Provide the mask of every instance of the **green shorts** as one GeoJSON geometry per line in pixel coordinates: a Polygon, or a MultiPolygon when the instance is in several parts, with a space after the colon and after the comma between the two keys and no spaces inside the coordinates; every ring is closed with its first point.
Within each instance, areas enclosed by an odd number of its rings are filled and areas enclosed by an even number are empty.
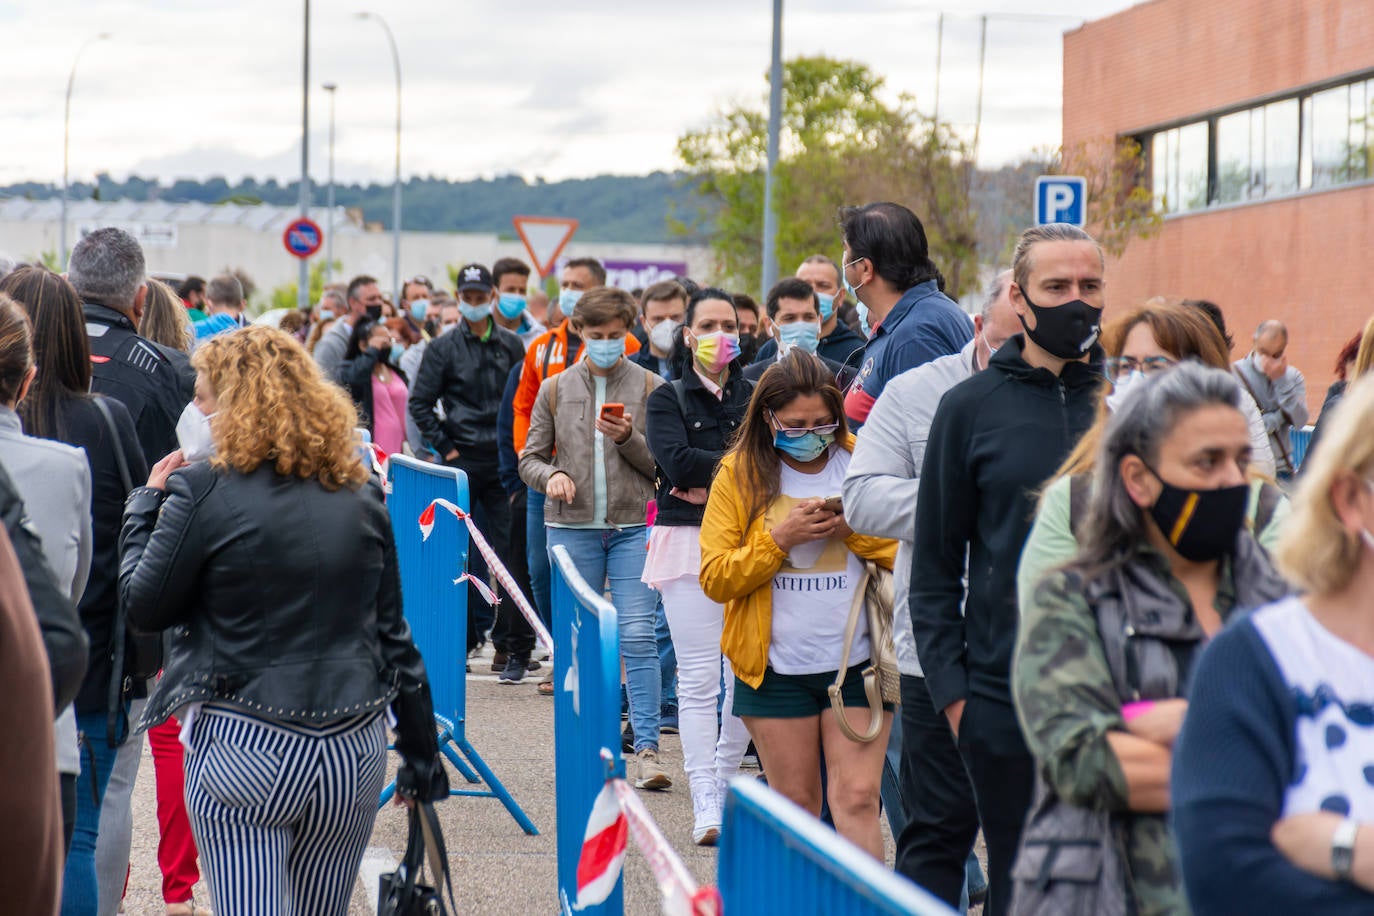
{"type": "MultiPolygon", "coordinates": [[[[805,718],[815,716],[831,708],[828,687],[834,683],[837,672],[795,675],[781,674],[768,667],[758,689],[751,687],[735,677],[732,713],[740,717],[750,716],[766,718],[805,718]]],[[[862,676],[864,664],[849,667],[841,692],[846,708],[868,708],[862,676]]],[[[894,704],[883,703],[885,711],[894,711],[894,704]]]]}

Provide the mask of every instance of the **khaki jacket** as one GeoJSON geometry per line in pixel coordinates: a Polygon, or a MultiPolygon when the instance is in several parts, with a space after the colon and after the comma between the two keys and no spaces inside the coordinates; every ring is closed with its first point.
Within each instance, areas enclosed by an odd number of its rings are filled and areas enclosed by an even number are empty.
{"type": "Polygon", "coordinates": [[[546,524],[587,524],[610,527],[644,525],[647,503],[653,498],[655,462],[645,440],[646,398],[661,382],[658,376],[623,358],[607,377],[605,403],[622,403],[633,421],[633,432],[624,445],[605,439],[606,519],[593,519],[593,463],[596,411],[594,382],[586,360],[542,382],[532,412],[528,437],[519,462],[520,477],[533,489],[546,493],[548,479],[557,471],[570,475],[577,491],[572,504],[550,499],[545,506],[546,524]]]}
{"type": "MultiPolygon", "coordinates": [[[[700,582],[707,598],[725,604],[722,650],[731,663],[735,674],[745,683],[756,689],[763,682],[771,639],[772,579],[788,556],[774,540],[761,515],[752,519],[748,517],[749,497],[741,491],[735,472],[736,456],[729,452],[723,459],[710,491],[700,533],[702,560],[700,582]]],[[[898,546],[896,540],[853,534],[844,540],[851,553],[873,562],[891,571],[898,546]]],[[[854,436],[838,441],[846,451],[853,451],[854,436]]]]}

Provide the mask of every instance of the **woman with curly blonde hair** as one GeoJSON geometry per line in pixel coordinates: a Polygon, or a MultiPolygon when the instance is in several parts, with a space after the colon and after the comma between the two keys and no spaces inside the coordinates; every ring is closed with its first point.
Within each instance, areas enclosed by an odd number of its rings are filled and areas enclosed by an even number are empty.
{"type": "Polygon", "coordinates": [[[251,327],[208,340],[194,353],[195,396],[178,425],[179,449],[160,461],[127,503],[122,534],[120,587],[132,624],[148,630],[172,629],[164,674],[139,724],[144,729],[175,715],[183,722],[187,804],[216,912],[344,913],[373,822],[386,769],[385,709],[391,705],[402,763],[396,782],[401,799],[437,800],[448,795],[447,776],[439,760],[425,668],[402,615],[395,546],[381,493],[352,446],[356,412],[342,391],[327,381],[299,343],[277,328],[251,327]]]}

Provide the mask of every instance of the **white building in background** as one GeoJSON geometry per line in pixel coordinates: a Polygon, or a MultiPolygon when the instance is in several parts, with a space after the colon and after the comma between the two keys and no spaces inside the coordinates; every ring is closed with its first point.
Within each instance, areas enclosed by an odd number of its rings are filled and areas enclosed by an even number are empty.
{"type": "MultiPolygon", "coordinates": [[[[211,276],[226,269],[241,268],[257,283],[259,300],[264,300],[276,286],[297,282],[299,261],[284,249],[283,232],[299,211],[293,206],[80,200],[68,202],[69,245],[96,228],[116,226],[130,232],[142,242],[149,273],[211,276]]],[[[428,276],[440,287],[449,287],[448,268],[471,262],[491,263],[506,255],[530,262],[522,242],[485,233],[402,232],[400,277],[428,276]]],[[[576,234],[563,251],[563,257],[594,256],[608,265],[611,283],[631,288],[679,272],[673,265],[684,265],[689,276],[711,278],[713,261],[705,246],[592,242],[579,242],[576,234]]],[[[22,261],[36,261],[59,248],[60,200],[0,199],[0,255],[22,261]]],[[[333,258],[342,265],[333,278],[342,281],[358,274],[372,274],[386,287],[391,283],[393,239],[391,232],[370,230],[340,207],[334,211],[333,258]]],[[[328,233],[331,225],[327,208],[312,208],[309,216],[328,233]]],[[[325,248],[310,260],[323,262],[325,248]]]]}

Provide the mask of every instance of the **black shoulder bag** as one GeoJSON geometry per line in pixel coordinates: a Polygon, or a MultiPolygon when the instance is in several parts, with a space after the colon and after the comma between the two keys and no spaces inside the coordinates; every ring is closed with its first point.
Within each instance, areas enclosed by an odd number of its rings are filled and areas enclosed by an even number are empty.
{"type": "Polygon", "coordinates": [[[456,916],[458,911],[454,900],[446,847],[433,803],[417,801],[409,812],[409,831],[407,847],[399,870],[380,876],[377,916],[429,916],[435,914],[456,916]],[[418,879],[427,855],[437,887],[421,883],[418,879]],[[451,909],[444,906],[445,894],[451,909]]]}
{"type": "MultiPolygon", "coordinates": [[[[129,626],[122,598],[118,596],[111,645],[112,670],[107,699],[107,745],[113,748],[122,745],[128,734],[128,722],[124,710],[123,698],[131,691],[135,681],[154,677],[163,665],[163,642],[161,633],[143,633],[129,626]]],[[[135,488],[113,416],[101,395],[92,398],[108,429],[125,496],[135,488]]]]}

